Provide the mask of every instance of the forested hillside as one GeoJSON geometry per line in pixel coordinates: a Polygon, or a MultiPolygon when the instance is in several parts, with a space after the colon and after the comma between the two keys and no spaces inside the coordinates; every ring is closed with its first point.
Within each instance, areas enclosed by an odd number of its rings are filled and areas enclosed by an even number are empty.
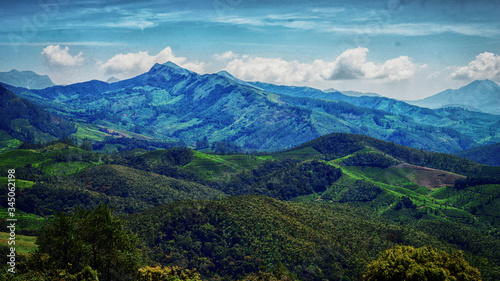
{"type": "MultiPolygon", "coordinates": [[[[482,165],[456,156],[410,148],[360,135],[331,134],[289,150],[267,154],[213,154],[208,147],[203,152],[184,148],[149,150],[137,148],[112,154],[94,152],[91,140],[87,140],[78,146],[70,139],[44,145],[28,145],[0,154],[1,170],[16,169],[16,204],[18,219],[17,234],[38,237],[38,245],[26,244],[29,250],[39,249],[38,254],[20,259],[21,280],[38,277],[48,280],[59,274],[72,278],[99,276],[99,280],[126,280],[157,274],[207,280],[253,280],[257,278],[276,278],[271,280],[362,280],[370,263],[375,261],[379,253],[399,245],[408,245],[418,248],[429,245],[449,253],[464,250],[464,261],[479,269],[483,280],[497,280],[500,276],[499,260],[500,192],[497,167],[482,165]],[[118,272],[98,266],[90,259],[78,257],[79,247],[65,262],[56,258],[55,227],[68,220],[85,221],[93,216],[88,210],[94,210],[102,215],[118,217],[125,231],[121,234],[137,242],[131,249],[140,250],[139,259],[132,261],[131,271],[118,272]],[[108,215],[102,206],[113,208],[108,215]]],[[[83,226],[73,242],[77,245],[92,245],[83,226]]],[[[6,184],[2,184],[1,198],[3,214],[7,211],[6,184]]]]}

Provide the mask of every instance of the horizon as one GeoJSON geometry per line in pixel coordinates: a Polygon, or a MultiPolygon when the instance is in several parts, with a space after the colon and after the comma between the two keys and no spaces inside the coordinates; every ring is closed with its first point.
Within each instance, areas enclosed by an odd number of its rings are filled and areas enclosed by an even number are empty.
{"type": "Polygon", "coordinates": [[[400,100],[416,100],[431,96],[448,89],[457,89],[477,80],[490,80],[500,84],[500,21],[497,15],[500,3],[493,1],[474,2],[441,0],[430,3],[422,0],[408,1],[391,0],[370,2],[366,1],[293,1],[285,5],[278,1],[253,1],[231,0],[168,2],[153,0],[131,3],[127,1],[51,0],[35,4],[25,1],[1,4],[0,47],[0,71],[29,70],[42,75],[48,75],[55,84],[66,85],[93,80],[107,81],[111,76],[123,80],[145,73],[156,63],[171,61],[182,67],[200,74],[216,73],[224,70],[239,79],[291,86],[307,86],[323,90],[333,88],[339,91],[371,92],[400,100]]]}
{"type": "MultiPolygon", "coordinates": [[[[105,80],[95,79],[68,84],[56,84],[53,86],[67,86],[75,84],[84,83],[94,81],[99,81],[109,83],[113,83],[130,79],[132,79],[138,76],[148,73],[153,68],[157,65],[166,65],[171,63],[178,67],[181,67],[171,61],[168,61],[164,63],[155,63],[147,72],[141,73],[136,76],[128,78],[123,79],[119,79],[113,76],[112,76],[105,80]],[[113,80],[113,78],[118,80],[112,82],[108,82],[108,80],[113,80]]],[[[482,82],[489,81],[499,85],[499,84],[494,81],[490,79],[478,79],[470,82],[461,86],[454,88],[446,89],[440,92],[433,94],[427,97],[430,97],[439,94],[444,91],[451,90],[456,90],[467,86],[476,82],[482,82]]],[[[342,90],[331,88],[325,89],[321,89],[310,86],[296,86],[299,87],[307,87],[320,90],[326,93],[330,91],[342,92],[357,92],[355,91],[346,90],[342,90]]],[[[224,72],[237,79],[234,75],[226,70],[221,70],[217,72],[211,73],[205,73],[201,74],[191,70],[187,69],[188,70],[195,73],[199,75],[215,75],[224,72]]],[[[20,72],[32,72],[38,75],[43,76],[47,76],[52,81],[49,75],[42,75],[33,71],[29,70],[21,70],[13,69],[7,72],[15,71],[20,72]]],[[[393,98],[394,99],[402,101],[416,101],[418,100],[413,100],[393,98]]],[[[271,83],[267,83],[281,86],[294,86],[290,85],[271,83]]],[[[244,82],[262,82],[257,80],[253,81],[249,81],[241,80],[244,82]]],[[[369,92],[358,92],[361,93],[371,93],[369,92]]],[[[382,94],[381,97],[385,97],[382,94]]]]}

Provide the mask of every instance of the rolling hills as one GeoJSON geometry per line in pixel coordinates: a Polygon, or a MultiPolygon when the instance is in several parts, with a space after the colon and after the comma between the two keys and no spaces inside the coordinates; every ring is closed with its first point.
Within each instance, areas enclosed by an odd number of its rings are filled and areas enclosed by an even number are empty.
{"type": "MultiPolygon", "coordinates": [[[[198,270],[206,279],[235,280],[252,272],[265,271],[271,272],[281,267],[304,280],[348,278],[359,281],[367,265],[380,251],[402,244],[418,247],[428,245],[449,251],[464,250],[468,261],[480,269],[484,280],[498,279],[498,239],[500,190],[498,184],[471,185],[458,189],[453,182],[466,176],[491,175],[499,172],[495,167],[481,165],[456,156],[407,147],[360,135],[337,133],[318,138],[289,150],[259,155],[214,155],[182,148],[149,151],[138,149],[117,154],[99,154],[63,143],[32,149],[18,149],[0,154],[1,169],[15,167],[20,191],[15,205],[23,216],[20,234],[36,234],[53,211],[71,212],[76,206],[92,208],[101,203],[109,204],[126,221],[128,228],[138,235],[150,262],[198,270]]],[[[3,191],[0,202],[7,202],[3,191]]]]}

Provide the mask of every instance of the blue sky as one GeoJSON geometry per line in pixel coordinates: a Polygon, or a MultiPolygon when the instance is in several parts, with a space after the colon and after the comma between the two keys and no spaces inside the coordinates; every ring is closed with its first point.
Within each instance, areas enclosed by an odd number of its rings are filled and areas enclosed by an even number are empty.
{"type": "Polygon", "coordinates": [[[306,85],[323,89],[330,88],[378,93],[398,99],[416,99],[428,96],[448,88],[458,88],[476,79],[490,79],[500,83],[500,1],[428,0],[342,1],[213,0],[203,1],[180,0],[160,1],[140,1],[50,0],[32,1],[23,0],[15,2],[0,1],[0,71],[29,70],[49,75],[55,83],[66,84],[96,79],[105,80],[112,76],[122,79],[131,77],[147,71],[154,63],[163,63],[169,60],[191,70],[201,73],[211,73],[226,70],[241,79],[291,85],[306,85]]]}

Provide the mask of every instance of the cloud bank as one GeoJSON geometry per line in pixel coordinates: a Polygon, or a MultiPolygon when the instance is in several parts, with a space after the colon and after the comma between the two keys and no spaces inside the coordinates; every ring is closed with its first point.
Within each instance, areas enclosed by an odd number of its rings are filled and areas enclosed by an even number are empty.
{"type": "Polygon", "coordinates": [[[457,80],[467,80],[472,79],[476,80],[481,79],[500,79],[500,55],[496,55],[489,52],[485,52],[478,55],[475,60],[471,61],[467,66],[460,67],[453,72],[450,77],[457,80]]]}
{"type": "MultiPolygon", "coordinates": [[[[333,61],[316,60],[311,63],[303,63],[296,61],[289,61],[278,58],[267,58],[259,57],[241,56],[228,62],[226,66],[226,70],[243,80],[254,80],[275,83],[293,83],[323,81],[364,79],[367,80],[375,80],[383,82],[389,82],[405,80],[411,77],[419,70],[427,66],[413,63],[411,58],[404,56],[388,60],[381,64],[377,64],[373,62],[367,61],[368,48],[357,48],[346,50],[333,61]]],[[[235,55],[231,52],[227,52],[215,58],[225,58],[235,55]]]]}
{"type": "Polygon", "coordinates": [[[199,73],[203,73],[205,68],[205,63],[196,62],[187,62],[186,57],[176,57],[169,46],[162,50],[162,51],[155,55],[151,55],[147,52],[143,52],[123,54],[118,54],[113,57],[104,63],[100,62],[98,64],[100,69],[104,70],[106,75],[119,75],[128,77],[132,77],[143,73],[149,71],[152,66],[157,63],[163,64],[170,61],[182,67],[199,73]]]}
{"type": "Polygon", "coordinates": [[[50,45],[43,49],[42,55],[46,60],[47,63],[51,66],[55,66],[70,67],[77,66],[83,64],[84,60],[83,54],[81,51],[78,55],[72,56],[69,52],[69,47],[66,46],[64,49],[61,49],[59,45],[50,45]]]}

